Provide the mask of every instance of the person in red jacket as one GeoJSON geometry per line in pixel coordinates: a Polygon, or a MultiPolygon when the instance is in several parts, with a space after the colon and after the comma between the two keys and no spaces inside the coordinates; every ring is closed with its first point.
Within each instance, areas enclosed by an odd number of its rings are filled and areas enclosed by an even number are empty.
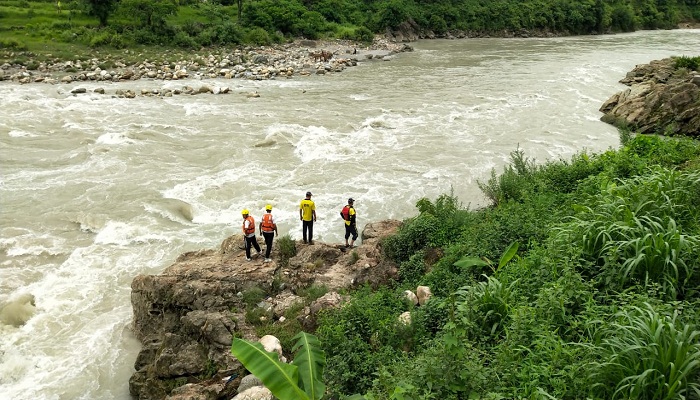
{"type": "Polygon", "coordinates": [[[258,255],[262,255],[261,250],[256,238],[255,231],[255,222],[253,217],[249,215],[249,211],[246,209],[242,210],[243,223],[242,227],[245,240],[246,261],[252,261],[251,254],[250,255],[251,244],[256,250],[258,255]]]}
{"type": "Polygon", "coordinates": [[[344,219],[345,225],[345,247],[354,247],[354,243],[358,236],[356,224],[356,213],[354,207],[354,201],[353,197],[348,199],[348,204],[344,207],[340,213],[341,217],[344,219]],[[351,235],[352,237],[351,242],[347,242],[351,235]]]}
{"type": "Polygon", "coordinates": [[[266,247],[266,251],[265,258],[264,262],[271,262],[270,256],[273,243],[274,236],[278,233],[276,224],[274,218],[272,214],[272,205],[269,204],[265,206],[266,212],[262,217],[259,227],[259,229],[265,240],[266,247]]]}

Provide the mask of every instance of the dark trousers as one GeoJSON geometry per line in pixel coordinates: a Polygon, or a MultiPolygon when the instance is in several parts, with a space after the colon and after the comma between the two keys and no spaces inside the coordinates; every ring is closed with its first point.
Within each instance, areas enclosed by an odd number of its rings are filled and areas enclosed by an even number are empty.
{"type": "Polygon", "coordinates": [[[263,235],[265,240],[266,247],[266,251],[265,258],[270,258],[270,254],[272,249],[274,236],[276,234],[273,232],[262,232],[263,235]]]}
{"type": "Polygon", "coordinates": [[[306,244],[307,240],[307,230],[308,232],[308,241],[311,242],[313,241],[313,220],[309,221],[307,221],[303,220],[303,240],[306,244]]]}
{"type": "Polygon", "coordinates": [[[245,244],[246,256],[247,258],[251,258],[250,252],[251,246],[252,245],[256,250],[259,254],[261,251],[261,249],[257,241],[256,236],[247,237],[246,235],[245,240],[245,244]]]}
{"type": "Polygon", "coordinates": [[[352,234],[352,239],[353,241],[357,239],[358,235],[357,229],[355,224],[351,224],[349,225],[345,225],[345,237],[346,241],[352,234]]]}

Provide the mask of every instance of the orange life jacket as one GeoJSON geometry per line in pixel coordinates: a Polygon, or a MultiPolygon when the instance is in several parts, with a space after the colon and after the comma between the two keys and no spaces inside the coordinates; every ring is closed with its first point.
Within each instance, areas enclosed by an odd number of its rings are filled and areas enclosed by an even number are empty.
{"type": "Polygon", "coordinates": [[[263,215],[262,220],[262,227],[261,227],[263,232],[273,232],[275,229],[275,225],[272,220],[273,218],[271,213],[267,213],[263,215]]]}
{"type": "Polygon", "coordinates": [[[243,231],[245,235],[255,234],[255,224],[254,219],[252,216],[248,216],[247,218],[243,220],[243,231]],[[245,227],[245,223],[246,221],[250,221],[249,222],[248,228],[245,227]]]}

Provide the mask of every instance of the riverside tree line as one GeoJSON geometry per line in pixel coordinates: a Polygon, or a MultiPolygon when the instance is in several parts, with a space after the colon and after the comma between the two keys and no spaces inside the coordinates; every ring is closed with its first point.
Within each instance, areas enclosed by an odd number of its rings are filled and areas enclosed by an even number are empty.
{"type": "Polygon", "coordinates": [[[506,32],[546,32],[576,35],[634,31],[640,29],[668,29],[677,27],[679,23],[700,21],[700,0],[395,0],[84,0],[46,1],[0,0],[0,33],[6,38],[0,40],[0,47],[23,49],[27,36],[46,41],[77,42],[94,47],[125,48],[134,44],[174,46],[188,48],[219,45],[244,44],[266,45],[297,37],[310,39],[331,38],[371,41],[374,34],[397,28],[407,22],[424,31],[440,36],[457,31],[478,34],[502,35],[506,32]]]}

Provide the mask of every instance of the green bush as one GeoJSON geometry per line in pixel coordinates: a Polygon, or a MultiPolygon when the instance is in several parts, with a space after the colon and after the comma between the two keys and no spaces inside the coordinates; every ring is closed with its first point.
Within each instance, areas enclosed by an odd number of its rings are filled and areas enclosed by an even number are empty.
{"type": "Polygon", "coordinates": [[[402,262],[399,267],[399,277],[401,282],[405,285],[410,285],[412,286],[418,284],[426,271],[426,266],[424,260],[425,254],[423,251],[419,251],[410,256],[410,258],[406,261],[402,262]]]}
{"type": "MultiPolygon", "coordinates": [[[[195,48],[199,46],[196,40],[183,31],[177,31],[173,39],[173,44],[179,47],[186,48],[195,48]]],[[[207,43],[210,44],[212,43],[207,43]]]]}
{"type": "Polygon", "coordinates": [[[372,293],[368,286],[354,294],[353,300],[337,310],[331,310],[324,312],[319,320],[319,326],[316,332],[327,355],[328,367],[326,371],[327,385],[333,394],[350,393],[364,393],[371,387],[373,379],[372,374],[382,365],[386,365],[404,351],[410,351],[415,344],[412,340],[412,332],[398,322],[398,316],[407,309],[403,294],[384,288],[372,293]]]}
{"type": "Polygon", "coordinates": [[[0,39],[0,48],[5,49],[7,49],[17,51],[25,51],[29,48],[26,44],[15,39],[0,39]]]}
{"type": "Polygon", "coordinates": [[[306,299],[307,302],[313,302],[327,293],[328,293],[328,288],[323,285],[311,285],[309,287],[297,290],[296,294],[306,299]]]}
{"type": "Polygon", "coordinates": [[[691,71],[697,71],[700,66],[700,56],[692,57],[680,56],[682,57],[674,57],[674,68],[677,69],[685,68],[691,71]]]}
{"type": "Polygon", "coordinates": [[[259,303],[267,296],[264,290],[256,286],[246,290],[242,292],[242,296],[241,299],[248,309],[254,307],[259,303]]]}
{"type": "Polygon", "coordinates": [[[285,234],[277,238],[277,243],[279,251],[279,255],[281,264],[286,266],[290,258],[294,257],[297,253],[296,244],[289,234],[285,234]]]}
{"type": "Polygon", "coordinates": [[[249,30],[244,33],[244,42],[256,45],[268,45],[272,43],[272,39],[270,35],[267,31],[262,28],[254,28],[249,30]]]}
{"type": "Polygon", "coordinates": [[[491,202],[494,206],[510,200],[522,201],[527,193],[534,191],[533,173],[537,170],[534,160],[526,158],[522,150],[518,149],[510,153],[510,164],[505,167],[502,175],[497,175],[494,169],[491,172],[491,176],[486,183],[479,181],[478,186],[491,202]]]}

